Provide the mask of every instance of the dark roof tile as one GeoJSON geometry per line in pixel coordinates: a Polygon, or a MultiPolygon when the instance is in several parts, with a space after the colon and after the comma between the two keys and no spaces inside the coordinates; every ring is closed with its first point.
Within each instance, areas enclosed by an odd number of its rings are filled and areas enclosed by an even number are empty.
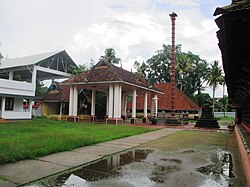
{"type": "Polygon", "coordinates": [[[104,59],[98,63],[90,70],[70,78],[67,82],[68,83],[72,83],[91,82],[99,82],[116,81],[125,82],[135,84],[141,86],[148,87],[147,81],[145,79],[142,75],[134,73],[128,71],[118,67],[110,63],[104,59]]]}
{"type": "MultiPolygon", "coordinates": [[[[161,110],[171,110],[171,102],[170,98],[171,92],[171,84],[169,83],[158,83],[160,84],[155,84],[152,86],[156,89],[161,91],[165,93],[166,94],[159,94],[158,97],[158,109],[161,110]]],[[[198,106],[189,98],[182,92],[178,89],[176,87],[175,92],[175,99],[176,97],[175,104],[175,110],[180,110],[195,111],[200,110],[200,107],[198,106]]],[[[144,94],[142,95],[137,96],[136,101],[137,101],[136,108],[139,109],[143,109],[144,107],[144,94]]],[[[148,99],[148,108],[151,108],[151,100],[149,96],[148,99]]],[[[128,103],[128,108],[132,108],[132,102],[128,103]]]]}

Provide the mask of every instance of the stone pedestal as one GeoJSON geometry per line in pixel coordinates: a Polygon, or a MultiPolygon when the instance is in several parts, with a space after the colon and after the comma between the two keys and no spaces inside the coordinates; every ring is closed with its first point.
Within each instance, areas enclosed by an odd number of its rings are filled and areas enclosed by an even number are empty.
{"type": "Polygon", "coordinates": [[[212,109],[211,107],[203,107],[202,110],[201,118],[197,120],[195,127],[199,127],[212,128],[220,128],[220,126],[218,124],[217,119],[215,119],[213,114],[212,109]]]}
{"type": "Polygon", "coordinates": [[[77,116],[68,116],[67,119],[67,121],[72,122],[79,122],[79,117],[77,116]]]}
{"type": "Polygon", "coordinates": [[[170,116],[166,119],[165,124],[165,125],[174,126],[180,126],[181,125],[181,121],[180,121],[179,117],[175,116],[170,116]]]}
{"type": "Polygon", "coordinates": [[[121,117],[123,120],[127,120],[127,116],[126,115],[122,115],[121,117]]]}
{"type": "Polygon", "coordinates": [[[92,115],[91,117],[90,115],[89,121],[91,122],[95,122],[96,120],[96,116],[92,115]]]}
{"type": "Polygon", "coordinates": [[[137,118],[131,118],[130,120],[130,124],[136,124],[137,122],[137,118]]]}
{"type": "Polygon", "coordinates": [[[123,119],[121,118],[107,118],[106,120],[106,124],[115,124],[115,125],[119,124],[123,124],[123,119]]]}
{"type": "Polygon", "coordinates": [[[149,119],[147,117],[143,117],[142,119],[142,123],[148,123],[149,119]]]}
{"type": "Polygon", "coordinates": [[[158,118],[152,117],[151,120],[152,125],[157,125],[158,121],[158,118]]]}

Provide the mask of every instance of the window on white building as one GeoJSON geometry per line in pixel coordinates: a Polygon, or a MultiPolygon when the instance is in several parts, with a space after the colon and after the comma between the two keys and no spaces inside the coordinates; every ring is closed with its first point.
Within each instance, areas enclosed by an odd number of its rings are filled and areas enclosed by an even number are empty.
{"type": "Polygon", "coordinates": [[[13,110],[14,106],[14,98],[8,97],[6,97],[5,104],[5,110],[13,110]]]}

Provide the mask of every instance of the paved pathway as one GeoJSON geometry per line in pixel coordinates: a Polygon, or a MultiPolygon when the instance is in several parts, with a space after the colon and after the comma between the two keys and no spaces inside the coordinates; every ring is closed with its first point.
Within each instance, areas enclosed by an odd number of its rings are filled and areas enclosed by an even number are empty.
{"type": "Polygon", "coordinates": [[[92,146],[88,146],[75,149],[71,151],[67,151],[53,154],[39,158],[36,160],[26,160],[0,166],[0,187],[11,187],[20,185],[28,183],[69,169],[78,166],[103,158],[105,156],[114,154],[134,147],[160,138],[176,132],[179,129],[170,129],[166,128],[159,130],[142,134],[129,137],[106,142],[97,144],[92,146]]]}

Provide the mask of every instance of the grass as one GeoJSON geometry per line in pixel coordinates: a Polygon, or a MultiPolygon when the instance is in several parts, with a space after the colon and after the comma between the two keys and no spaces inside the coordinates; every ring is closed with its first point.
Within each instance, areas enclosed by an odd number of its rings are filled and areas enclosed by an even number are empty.
{"type": "Polygon", "coordinates": [[[235,121],[233,120],[236,118],[232,117],[224,116],[226,117],[222,117],[216,118],[220,121],[224,121],[229,122],[235,121]]]}
{"type": "MultiPolygon", "coordinates": [[[[226,116],[224,117],[215,117],[215,119],[217,119],[220,123],[220,121],[225,122],[229,122],[227,123],[234,121],[235,118],[233,117],[226,116]]],[[[188,120],[189,123],[193,123],[197,122],[197,120],[191,119],[188,120]]]]}
{"type": "Polygon", "coordinates": [[[138,134],[143,133],[154,130],[155,129],[144,128],[146,127],[123,126],[98,124],[94,124],[90,123],[88,124],[67,122],[61,121],[55,121],[44,118],[35,118],[31,121],[21,122],[7,122],[0,125],[0,164],[8,163],[26,159],[33,159],[37,157],[44,156],[53,153],[62,151],[71,150],[78,147],[90,145],[102,142],[120,138],[138,134]]]}
{"type": "Polygon", "coordinates": [[[8,179],[4,176],[0,175],[0,181],[6,181],[8,179]]]}
{"type": "Polygon", "coordinates": [[[173,151],[185,149],[210,149],[214,146],[224,148],[226,145],[227,137],[227,133],[222,132],[208,131],[200,131],[196,130],[196,131],[189,130],[187,131],[179,131],[175,133],[157,140],[150,142],[150,147],[157,148],[155,145],[164,150],[165,149],[169,151],[173,151]]]}

